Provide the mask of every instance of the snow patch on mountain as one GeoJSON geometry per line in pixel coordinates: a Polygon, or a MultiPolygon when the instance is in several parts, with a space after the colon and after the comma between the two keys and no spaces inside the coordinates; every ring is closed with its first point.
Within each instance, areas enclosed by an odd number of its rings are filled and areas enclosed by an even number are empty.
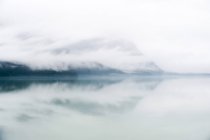
{"type": "Polygon", "coordinates": [[[138,73],[153,72],[157,72],[159,73],[163,71],[156,65],[156,64],[145,57],[137,48],[133,43],[123,40],[116,40],[98,39],[94,39],[92,40],[86,40],[73,44],[56,49],[52,50],[51,53],[60,56],[58,55],[67,56],[71,56],[72,60],[77,63],[77,65],[82,63],[84,62],[88,63],[89,62],[96,62],[101,64],[105,66],[120,70],[127,73],[138,73]]]}
{"type": "Polygon", "coordinates": [[[7,47],[1,47],[2,51],[0,53],[0,60],[5,61],[13,62],[17,62],[25,65],[29,67],[33,70],[48,70],[63,71],[71,69],[92,69],[96,70],[107,69],[111,69],[124,72],[125,73],[161,73],[163,72],[155,63],[150,60],[140,52],[138,48],[131,42],[119,39],[105,39],[101,38],[85,40],[80,41],[72,43],[66,45],[57,43],[42,43],[51,39],[47,38],[44,42],[45,39],[31,35],[24,35],[20,36],[19,34],[17,41],[7,47]],[[14,51],[12,45],[17,45],[16,50],[14,51]],[[8,50],[6,54],[2,53],[5,49],[8,50]],[[14,52],[19,52],[18,55],[12,53],[14,52]],[[34,47],[31,50],[31,44],[34,47]],[[34,40],[39,42],[34,43],[34,40]],[[39,40],[42,42],[37,41],[39,40]]]}

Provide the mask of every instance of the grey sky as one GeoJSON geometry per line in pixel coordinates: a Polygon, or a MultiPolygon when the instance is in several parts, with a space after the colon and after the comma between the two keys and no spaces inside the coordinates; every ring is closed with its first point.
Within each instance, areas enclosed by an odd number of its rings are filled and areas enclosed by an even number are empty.
{"type": "MultiPolygon", "coordinates": [[[[210,72],[210,12],[209,8],[210,4],[209,0],[123,0],[52,0],[0,0],[0,48],[4,47],[7,49],[1,49],[0,55],[21,55],[21,49],[15,45],[14,37],[20,36],[20,34],[29,33],[33,36],[42,36],[37,39],[48,38],[49,44],[52,40],[58,44],[63,44],[89,38],[95,38],[99,37],[110,38],[121,38],[133,42],[138,46],[139,50],[155,62],[164,69],[169,71],[184,72],[210,72]]],[[[36,47],[41,47],[38,45],[31,45],[32,50],[36,47]]]]}

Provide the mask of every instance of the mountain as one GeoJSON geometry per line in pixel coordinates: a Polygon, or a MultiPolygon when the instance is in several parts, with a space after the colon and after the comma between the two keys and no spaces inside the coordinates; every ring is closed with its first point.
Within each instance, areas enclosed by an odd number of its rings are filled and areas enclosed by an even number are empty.
{"type": "Polygon", "coordinates": [[[33,70],[29,67],[23,64],[9,62],[1,61],[0,64],[0,76],[29,76],[29,75],[34,76],[44,76],[55,75],[59,74],[60,75],[62,74],[75,75],[75,72],[73,71],[67,71],[60,73],[62,72],[58,72],[53,70],[45,70],[47,69],[39,70],[33,70]]]}
{"type": "Polygon", "coordinates": [[[61,47],[55,49],[50,51],[51,54],[58,55],[67,56],[71,56],[72,61],[73,60],[79,64],[82,62],[95,62],[108,67],[119,70],[125,73],[132,74],[159,74],[163,73],[163,70],[162,70],[153,62],[147,59],[137,48],[133,43],[123,40],[119,40],[97,39],[93,39],[91,40],[85,40],[61,47]]]}
{"type": "Polygon", "coordinates": [[[10,76],[29,75],[40,76],[63,75],[80,75],[84,74],[88,75],[123,74],[147,74],[151,75],[156,74],[162,74],[164,71],[159,68],[156,64],[145,57],[133,43],[124,40],[96,39],[90,39],[81,41],[67,45],[62,45],[47,47],[45,45],[44,49],[30,51],[28,57],[25,53],[26,58],[23,57],[8,61],[0,61],[0,76],[10,76]],[[30,58],[31,59],[25,59],[30,58]]]}
{"type": "Polygon", "coordinates": [[[120,71],[105,67],[103,65],[99,64],[92,64],[92,67],[77,68],[73,68],[69,67],[68,69],[59,71],[52,69],[32,69],[28,66],[23,64],[15,63],[10,62],[0,61],[0,75],[1,77],[16,76],[69,76],[88,75],[98,75],[122,73],[121,71],[120,71]]]}

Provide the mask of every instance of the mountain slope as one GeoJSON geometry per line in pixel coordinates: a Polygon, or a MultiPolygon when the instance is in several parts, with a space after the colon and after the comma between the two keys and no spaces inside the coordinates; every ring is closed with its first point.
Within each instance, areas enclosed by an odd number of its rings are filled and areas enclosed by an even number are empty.
{"type": "Polygon", "coordinates": [[[82,41],[69,45],[52,50],[51,49],[51,53],[58,56],[62,55],[63,56],[71,56],[70,58],[79,64],[79,63],[84,62],[96,62],[108,67],[115,69],[117,69],[126,73],[135,73],[139,74],[146,73],[159,73],[159,74],[163,72],[155,63],[147,59],[137,48],[133,43],[122,40],[116,40],[98,39],[94,39],[92,40],[86,40],[82,41]]]}
{"type": "Polygon", "coordinates": [[[120,71],[105,67],[103,65],[99,64],[92,64],[92,66],[91,67],[75,68],[69,67],[68,69],[62,70],[56,71],[58,70],[48,69],[32,69],[26,65],[22,64],[9,62],[1,61],[0,62],[0,76],[6,77],[11,76],[74,76],[87,74],[88,75],[94,75],[113,74],[117,74],[123,73],[120,71]]]}
{"type": "Polygon", "coordinates": [[[97,39],[92,39],[90,40],[85,40],[74,43],[67,45],[62,45],[40,48],[34,50],[26,49],[30,52],[26,52],[22,55],[16,56],[12,59],[10,57],[9,61],[4,61],[0,62],[0,76],[33,75],[64,75],[87,74],[110,74],[115,73],[134,74],[162,74],[164,71],[159,68],[155,63],[147,59],[137,48],[133,43],[123,40],[97,39]],[[31,59],[25,59],[29,57],[31,59]]]}

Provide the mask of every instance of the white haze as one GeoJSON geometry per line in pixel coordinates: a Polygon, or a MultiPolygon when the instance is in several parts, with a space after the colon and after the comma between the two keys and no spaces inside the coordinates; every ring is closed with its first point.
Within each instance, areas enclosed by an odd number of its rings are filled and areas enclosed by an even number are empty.
{"type": "MultiPolygon", "coordinates": [[[[210,4],[207,0],[158,0],[138,0],[79,0],[75,1],[71,0],[0,0],[0,60],[13,60],[37,63],[47,62],[48,64],[53,66],[56,62],[71,60],[70,56],[61,55],[53,56],[48,51],[74,43],[86,39],[98,38],[99,37],[109,39],[119,38],[133,42],[142,53],[157,64],[163,69],[167,71],[182,72],[210,72],[210,38],[210,12],[208,8],[210,4]]],[[[107,57],[103,59],[103,52],[97,56],[94,54],[94,58],[98,58],[107,63],[113,59],[108,60],[107,57]]],[[[130,61],[137,61],[134,56],[130,61]]],[[[118,59],[124,57],[116,54],[118,59]]],[[[90,57],[90,54],[85,57],[90,57]]]]}

